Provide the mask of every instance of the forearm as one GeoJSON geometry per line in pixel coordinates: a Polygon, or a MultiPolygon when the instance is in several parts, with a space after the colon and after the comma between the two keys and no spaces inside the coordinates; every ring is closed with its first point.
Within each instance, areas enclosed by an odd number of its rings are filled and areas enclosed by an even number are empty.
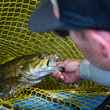
{"type": "Polygon", "coordinates": [[[80,64],[80,76],[83,80],[84,79],[92,80],[102,85],[104,85],[110,87],[110,71],[106,71],[98,68],[91,64],[86,60],[83,60],[80,64]]]}

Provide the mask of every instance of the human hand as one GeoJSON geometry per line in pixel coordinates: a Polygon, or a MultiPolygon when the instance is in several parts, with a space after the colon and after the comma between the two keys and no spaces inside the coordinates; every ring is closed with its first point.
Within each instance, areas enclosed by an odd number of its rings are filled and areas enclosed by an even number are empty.
{"type": "Polygon", "coordinates": [[[78,60],[66,60],[62,62],[57,62],[59,63],[55,66],[59,67],[63,67],[64,69],[65,70],[61,72],[59,71],[58,71],[52,74],[52,76],[56,78],[56,79],[60,79],[64,81],[66,83],[73,83],[79,80],[80,78],[80,71],[79,67],[80,61],[78,60]]]}

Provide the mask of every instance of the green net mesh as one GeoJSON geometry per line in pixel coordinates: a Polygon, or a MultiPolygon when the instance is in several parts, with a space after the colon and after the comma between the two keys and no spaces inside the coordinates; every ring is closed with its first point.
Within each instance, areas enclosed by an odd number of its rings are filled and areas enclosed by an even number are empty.
{"type": "MultiPolygon", "coordinates": [[[[19,56],[35,54],[41,55],[39,54],[55,54],[59,56],[60,58],[64,59],[68,58],[75,59],[83,59],[84,57],[79,50],[71,40],[69,37],[64,38],[64,39],[59,37],[53,33],[32,33],[28,28],[28,24],[29,18],[32,12],[32,10],[36,8],[39,3],[39,1],[37,0],[0,0],[0,63],[2,64],[11,60],[19,56]]],[[[72,91],[74,87],[73,85],[67,85],[60,83],[54,79],[53,79],[49,77],[41,82],[37,87],[31,88],[26,89],[22,91],[20,89],[17,93],[14,98],[12,97],[10,97],[4,100],[1,99],[0,102],[1,105],[5,105],[9,107],[11,107],[13,103],[16,99],[22,99],[30,96],[34,93],[41,95],[43,93],[45,93],[44,97],[47,96],[45,92],[49,90],[49,91],[64,90],[68,90],[72,91]]],[[[100,87],[100,90],[104,88],[105,87],[96,86],[96,84],[92,82],[88,81],[82,81],[84,82],[79,82],[80,87],[74,90],[80,91],[86,89],[87,91],[90,86],[93,87],[98,90],[99,90],[100,87]]],[[[92,89],[93,88],[89,89],[92,90],[92,89]]]]}
{"type": "Polygon", "coordinates": [[[40,54],[44,53],[48,53],[50,54],[55,53],[59,55],[60,57],[65,58],[82,58],[82,56],[79,51],[71,41],[69,38],[61,39],[63,38],[56,37],[56,35],[52,33],[45,33],[41,34],[37,33],[32,33],[28,28],[28,24],[29,18],[33,10],[34,9],[35,9],[38,2],[37,0],[0,0],[0,53],[1,51],[0,58],[0,63],[3,63],[8,61],[14,58],[19,56],[37,53],[40,54]]]}

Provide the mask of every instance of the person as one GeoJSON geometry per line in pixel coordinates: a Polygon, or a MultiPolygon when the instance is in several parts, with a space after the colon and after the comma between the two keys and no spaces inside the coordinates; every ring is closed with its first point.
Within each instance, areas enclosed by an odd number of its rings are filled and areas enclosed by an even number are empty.
{"type": "Polygon", "coordinates": [[[57,64],[58,67],[63,67],[65,71],[53,73],[53,76],[64,81],[66,83],[73,83],[81,79],[85,79],[92,80],[99,84],[109,87],[110,87],[110,1],[108,0],[42,0],[38,8],[33,11],[31,16],[29,20],[29,29],[33,32],[48,32],[53,31],[61,35],[69,35],[71,39],[75,42],[78,47],[83,53],[84,54],[86,59],[82,60],[83,61],[69,59],[64,61],[57,64]]]}

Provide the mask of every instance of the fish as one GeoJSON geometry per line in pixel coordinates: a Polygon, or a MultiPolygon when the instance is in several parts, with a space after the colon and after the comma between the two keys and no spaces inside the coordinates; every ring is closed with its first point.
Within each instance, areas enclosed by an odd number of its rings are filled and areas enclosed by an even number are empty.
{"type": "Polygon", "coordinates": [[[40,57],[37,55],[25,55],[14,59],[10,61],[0,65],[0,98],[9,97],[7,96],[14,95],[16,93],[17,89],[29,88],[29,87],[33,86],[42,81],[43,78],[48,75],[54,72],[55,71],[59,71],[57,67],[56,68],[56,64],[58,57],[55,55],[40,56],[40,57]]]}

